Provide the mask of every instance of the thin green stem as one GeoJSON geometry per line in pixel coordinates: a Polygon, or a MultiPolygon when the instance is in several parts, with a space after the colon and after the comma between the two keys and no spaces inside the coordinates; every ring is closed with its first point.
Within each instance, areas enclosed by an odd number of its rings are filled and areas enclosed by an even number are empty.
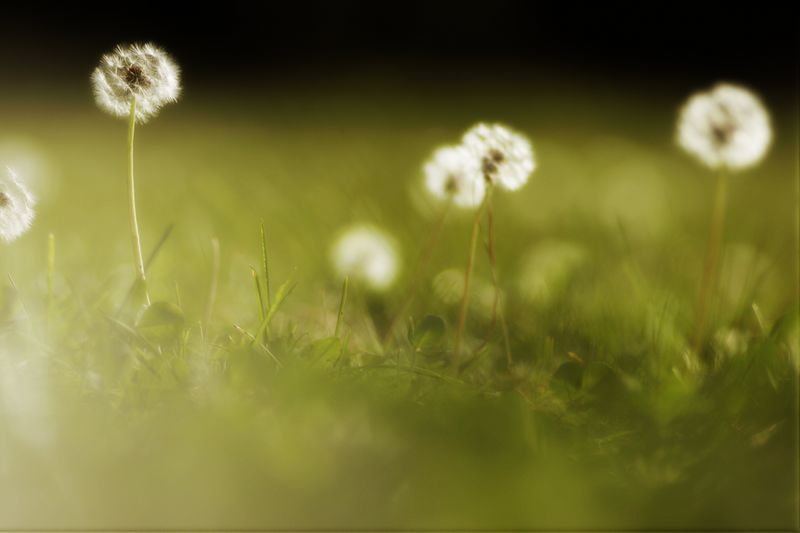
{"type": "Polygon", "coordinates": [[[261,286],[258,273],[255,268],[251,267],[251,274],[254,281],[254,286],[257,297],[259,309],[259,320],[262,321],[266,315],[266,309],[261,286]]]}
{"type": "Polygon", "coordinates": [[[135,195],[134,162],[134,143],[136,116],[136,97],[132,96],[131,100],[128,130],[128,186],[130,209],[132,240],[135,267],[138,277],[143,289],[146,303],[150,305],[150,297],[147,289],[145,269],[142,251],[140,233],[138,224],[135,195]]]}
{"type": "MultiPolygon", "coordinates": [[[[174,224],[170,224],[165,230],[156,244],[150,252],[144,266],[145,272],[149,271],[151,266],[157,257],[170,236],[174,227],[174,224]]],[[[137,273],[134,281],[130,287],[123,301],[118,308],[117,313],[118,315],[124,309],[128,302],[134,295],[141,282],[137,273]]]]}
{"type": "Polygon", "coordinates": [[[476,212],[472,227],[466,267],[464,277],[464,285],[462,299],[460,305],[458,323],[452,360],[453,369],[457,371],[460,359],[469,300],[470,286],[478,237],[482,215],[487,200],[485,196],[482,202],[476,212]]]}
{"type": "Polygon", "coordinates": [[[269,265],[264,224],[262,220],[260,228],[262,258],[262,266],[264,274],[265,282],[266,295],[267,309],[271,307],[272,303],[270,275],[269,265]]]}
{"type": "Polygon", "coordinates": [[[345,276],[342,287],[338,311],[336,324],[335,327],[334,336],[338,338],[341,324],[343,320],[344,311],[347,298],[349,282],[349,278],[345,276]]]}
{"type": "Polygon", "coordinates": [[[700,293],[698,300],[693,346],[695,353],[699,353],[705,340],[711,304],[716,283],[720,252],[725,221],[728,182],[727,173],[723,167],[717,174],[710,231],[700,293]]]}

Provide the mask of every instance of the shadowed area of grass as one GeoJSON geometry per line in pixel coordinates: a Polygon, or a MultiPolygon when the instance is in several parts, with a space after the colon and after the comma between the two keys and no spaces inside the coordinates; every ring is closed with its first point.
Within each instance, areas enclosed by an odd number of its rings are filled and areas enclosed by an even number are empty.
{"type": "Polygon", "coordinates": [[[707,232],[713,182],[711,173],[680,153],[672,141],[676,107],[685,95],[673,88],[632,96],[565,83],[523,83],[509,90],[489,85],[427,87],[371,82],[242,93],[186,92],[185,99],[137,131],[137,186],[145,256],[169,225],[175,225],[148,271],[154,306],[145,313],[123,302],[133,280],[125,190],[125,124],[99,113],[88,96],[1,98],[0,159],[28,179],[40,199],[36,224],[22,239],[0,249],[0,528],[400,528],[491,529],[702,528],[778,529],[797,527],[798,234],[795,116],[770,100],[776,142],[763,164],[732,178],[723,258],[709,341],[699,357],[688,352],[707,232]],[[495,195],[498,274],[514,365],[507,366],[500,329],[490,325],[491,279],[486,254],[479,250],[463,368],[455,374],[449,365],[471,221],[470,214],[451,212],[417,295],[387,349],[379,343],[407,291],[414,262],[435,223],[439,208],[421,190],[420,165],[437,145],[454,142],[477,120],[501,121],[530,136],[539,167],[522,191],[495,195]],[[341,227],[360,220],[380,226],[394,236],[403,259],[401,278],[391,291],[379,295],[351,282],[338,338],[335,333],[341,285],[329,266],[330,245],[341,227]],[[286,279],[291,290],[265,329],[250,269],[261,272],[260,222],[265,226],[273,301],[286,279]],[[48,295],[47,238],[52,232],[56,247],[52,297],[48,295]],[[205,323],[211,277],[219,279],[210,322],[205,323]],[[212,237],[220,241],[220,270],[212,272],[212,237]]]}

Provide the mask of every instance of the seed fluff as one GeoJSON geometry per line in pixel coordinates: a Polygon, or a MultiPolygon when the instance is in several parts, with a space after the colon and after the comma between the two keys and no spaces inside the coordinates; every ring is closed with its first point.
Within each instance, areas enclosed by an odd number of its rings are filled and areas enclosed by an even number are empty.
{"type": "Polygon", "coordinates": [[[148,44],[118,45],[113,52],[102,55],[99,66],[94,70],[91,78],[96,102],[100,108],[118,117],[129,117],[132,97],[136,97],[136,121],[142,124],[157,114],[164,104],[177,101],[180,93],[180,70],[169,55],[154,44],[148,44]]]}
{"type": "Polygon", "coordinates": [[[533,152],[530,142],[523,136],[500,124],[489,124],[479,123],[464,134],[463,141],[464,145],[479,159],[483,176],[488,183],[495,183],[508,190],[517,190],[524,185],[535,168],[535,164],[533,152]]]}
{"type": "Polygon", "coordinates": [[[485,194],[485,183],[481,171],[480,162],[471,151],[462,146],[448,146],[437,149],[424,167],[426,188],[436,198],[442,200],[452,199],[455,205],[466,208],[477,207],[482,201],[485,194]]]}
{"type": "Polygon", "coordinates": [[[33,221],[35,214],[34,209],[35,201],[33,196],[27,188],[10,168],[6,168],[4,172],[0,173],[0,239],[6,242],[14,241],[29,229],[33,221]]]}
{"type": "Polygon", "coordinates": [[[332,250],[332,261],[335,269],[340,277],[349,276],[355,280],[362,282],[372,290],[381,291],[390,287],[396,279],[399,269],[399,262],[395,246],[392,241],[383,231],[368,225],[355,225],[344,231],[335,243],[332,250]]]}
{"type": "Polygon", "coordinates": [[[701,92],[691,96],[680,112],[677,131],[677,142],[686,151],[711,168],[742,169],[758,163],[764,156],[771,142],[772,134],[768,112],[758,98],[744,87],[721,83],[706,92],[701,92]]]}

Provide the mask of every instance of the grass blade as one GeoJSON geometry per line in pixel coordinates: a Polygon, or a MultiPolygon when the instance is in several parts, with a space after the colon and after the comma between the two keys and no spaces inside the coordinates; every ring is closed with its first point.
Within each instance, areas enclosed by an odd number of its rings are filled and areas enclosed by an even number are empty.
{"type": "Polygon", "coordinates": [[[270,307],[259,328],[256,335],[255,334],[256,339],[264,338],[268,331],[269,325],[275,314],[283,302],[293,290],[296,285],[296,283],[290,278],[283,283],[279,288],[274,301],[270,307]]]}
{"type": "Polygon", "coordinates": [[[339,338],[339,332],[344,312],[344,309],[347,297],[349,281],[349,277],[345,276],[343,283],[340,300],[334,334],[335,337],[339,338]]]}
{"type": "MultiPolygon", "coordinates": [[[[174,227],[174,223],[170,223],[162,234],[159,240],[150,253],[144,266],[145,273],[148,273],[150,267],[160,252],[162,248],[170,236],[174,227]]],[[[125,297],[117,310],[117,315],[125,308],[140,282],[137,277],[131,285],[125,297]]]]}
{"type": "Polygon", "coordinates": [[[267,309],[272,308],[272,303],[270,283],[270,275],[268,257],[264,225],[263,220],[260,229],[262,257],[262,266],[264,274],[265,282],[267,305],[267,309]]]}
{"type": "Polygon", "coordinates": [[[263,293],[258,273],[255,268],[251,267],[251,274],[254,280],[254,284],[259,306],[259,317],[262,322],[266,314],[265,301],[264,303],[263,293]]]}

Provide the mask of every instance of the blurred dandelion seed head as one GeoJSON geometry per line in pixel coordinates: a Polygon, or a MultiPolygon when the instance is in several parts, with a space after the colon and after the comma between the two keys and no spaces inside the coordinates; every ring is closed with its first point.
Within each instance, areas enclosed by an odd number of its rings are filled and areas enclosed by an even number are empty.
{"type": "MultiPolygon", "coordinates": [[[[440,272],[432,279],[432,290],[435,297],[444,304],[448,306],[457,306],[461,300],[464,286],[464,270],[452,268],[440,272]]],[[[494,303],[495,291],[494,286],[486,280],[474,274],[472,280],[472,289],[469,302],[469,309],[483,318],[491,317],[492,308],[494,303]]],[[[501,292],[498,305],[502,310],[504,306],[504,296],[501,292]]]]}
{"type": "Polygon", "coordinates": [[[463,271],[456,269],[447,269],[437,274],[432,281],[432,286],[433,292],[439,300],[448,305],[456,305],[460,301],[461,293],[464,283],[464,275],[463,271]]]}
{"type": "Polygon", "coordinates": [[[437,149],[424,166],[426,186],[431,195],[440,200],[446,200],[451,199],[455,205],[465,208],[477,207],[482,201],[485,194],[485,185],[482,175],[479,162],[469,150],[462,146],[449,146],[437,149]]]}
{"type": "Polygon", "coordinates": [[[380,291],[388,289],[396,279],[399,271],[399,262],[396,247],[392,239],[379,229],[368,225],[356,225],[345,230],[335,242],[332,251],[332,262],[337,273],[340,277],[349,276],[352,280],[364,283],[369,288],[376,291],[380,291]]]}
{"type": "Polygon", "coordinates": [[[5,137],[0,141],[0,160],[13,169],[19,175],[25,176],[29,188],[36,191],[37,205],[55,200],[61,187],[60,176],[62,169],[53,163],[47,150],[36,141],[20,136],[5,137]]]}
{"type": "Polygon", "coordinates": [[[23,183],[17,177],[11,169],[7,168],[0,175],[0,239],[9,242],[14,241],[29,229],[33,221],[35,214],[34,210],[35,202],[34,197],[23,183]]]}
{"type": "Polygon", "coordinates": [[[512,191],[521,188],[528,180],[535,167],[535,162],[532,147],[527,138],[502,125],[479,123],[465,133],[463,140],[464,146],[473,153],[480,163],[480,168],[485,180],[512,191]]]}
{"type": "Polygon", "coordinates": [[[686,151],[711,168],[742,169],[758,163],[766,153],[772,139],[772,133],[769,115],[761,101],[750,91],[742,87],[721,83],[706,92],[701,92],[691,96],[680,112],[677,133],[678,144],[686,151]]]}
{"type": "Polygon", "coordinates": [[[143,123],[155,116],[164,104],[177,101],[180,93],[180,72],[178,67],[169,55],[157,46],[148,43],[143,45],[119,45],[113,52],[103,55],[98,66],[91,76],[94,89],[95,99],[99,107],[113,115],[121,117],[129,116],[132,97],[136,97],[136,121],[143,123]]]}
{"type": "Polygon", "coordinates": [[[518,287],[520,294],[534,304],[546,306],[555,301],[568,284],[575,273],[586,260],[588,255],[587,251],[580,245],[576,243],[554,239],[548,239],[531,248],[523,257],[518,282],[518,287]]]}

